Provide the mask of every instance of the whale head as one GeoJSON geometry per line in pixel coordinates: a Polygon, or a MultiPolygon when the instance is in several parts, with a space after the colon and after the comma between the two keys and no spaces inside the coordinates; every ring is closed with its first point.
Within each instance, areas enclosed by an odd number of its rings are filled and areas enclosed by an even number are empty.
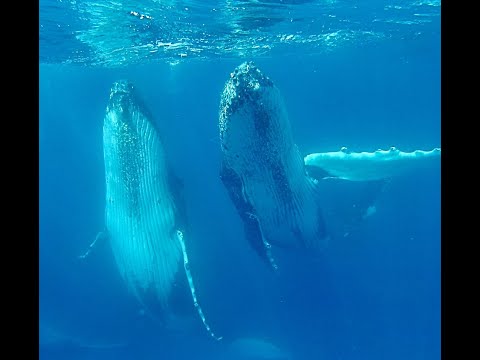
{"type": "Polygon", "coordinates": [[[226,154],[230,152],[249,152],[256,148],[275,147],[288,147],[293,140],[289,138],[290,131],[286,109],[280,92],[271,80],[259,70],[253,62],[245,62],[234,69],[226,83],[221,96],[219,116],[219,126],[222,151],[226,154]]]}
{"type": "Polygon", "coordinates": [[[132,110],[132,106],[137,103],[137,98],[135,89],[133,85],[130,81],[126,80],[120,80],[113,83],[110,90],[109,103],[108,101],[107,111],[115,111],[121,113],[128,113],[132,110]]]}

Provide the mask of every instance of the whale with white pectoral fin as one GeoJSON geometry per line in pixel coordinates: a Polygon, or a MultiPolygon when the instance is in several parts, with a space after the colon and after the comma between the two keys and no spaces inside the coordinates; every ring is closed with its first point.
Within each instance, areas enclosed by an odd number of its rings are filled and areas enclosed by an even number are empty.
{"type": "Polygon", "coordinates": [[[130,82],[124,80],[113,83],[103,125],[103,141],[106,189],[105,222],[105,231],[99,234],[83,258],[90,252],[97,241],[103,239],[109,241],[119,270],[129,289],[145,307],[145,298],[154,298],[165,311],[169,308],[169,300],[178,270],[183,266],[195,308],[209,334],[216,339],[220,339],[212,331],[198,302],[189,263],[185,241],[189,237],[186,227],[186,213],[179,180],[172,171],[162,139],[150,113],[139,97],[134,87],[130,82]]]}
{"type": "Polygon", "coordinates": [[[314,181],[307,175],[302,157],[294,141],[286,109],[279,90],[270,79],[266,76],[251,62],[246,62],[236,68],[226,83],[221,96],[219,115],[219,124],[222,160],[220,177],[243,223],[246,238],[259,256],[273,267],[278,268],[272,251],[273,247],[304,249],[308,251],[320,249],[326,245],[328,237],[322,214],[320,200],[317,196],[314,181]]]}
{"type": "Polygon", "coordinates": [[[346,147],[342,147],[340,151],[320,153],[313,153],[305,156],[304,161],[309,175],[317,179],[323,179],[332,178],[353,181],[369,181],[382,180],[396,176],[428,166],[439,162],[441,154],[441,148],[435,148],[429,151],[417,150],[410,152],[403,152],[394,147],[387,150],[383,150],[379,149],[373,152],[350,152],[346,147]]]}
{"type": "Polygon", "coordinates": [[[308,154],[304,158],[307,173],[316,181],[325,201],[325,207],[341,213],[348,226],[358,222],[376,213],[376,202],[379,194],[385,190],[385,186],[394,178],[414,173],[422,169],[431,168],[440,164],[441,148],[436,148],[427,151],[421,150],[405,152],[393,147],[386,150],[379,149],[372,152],[351,152],[344,146],[338,151],[308,154]],[[344,195],[343,198],[337,197],[339,193],[344,195]],[[347,205],[342,207],[342,201],[347,205]],[[328,199],[333,195],[335,199],[328,199]]]}

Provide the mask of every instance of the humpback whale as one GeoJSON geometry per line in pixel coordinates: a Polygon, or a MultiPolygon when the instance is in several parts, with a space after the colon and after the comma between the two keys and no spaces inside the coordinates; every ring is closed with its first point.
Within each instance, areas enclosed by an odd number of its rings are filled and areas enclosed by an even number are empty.
{"type": "Polygon", "coordinates": [[[123,80],[113,83],[103,125],[103,141],[106,189],[105,222],[105,230],[96,238],[108,238],[119,270],[129,289],[145,307],[144,299],[156,299],[163,309],[167,309],[175,277],[182,262],[195,307],[205,327],[212,337],[218,339],[207,323],[197,299],[188,259],[185,241],[187,236],[185,207],[179,187],[179,180],[172,171],[159,131],[149,111],[138,95],[132,83],[123,80]]]}
{"type": "Polygon", "coordinates": [[[315,191],[314,181],[306,174],[304,161],[294,141],[285,105],[279,90],[270,79],[266,76],[251,62],[245,62],[238,66],[230,75],[221,95],[219,114],[219,125],[222,161],[220,177],[233,203],[243,222],[246,237],[259,256],[274,268],[278,268],[271,251],[272,245],[279,247],[314,250],[324,246],[328,237],[322,214],[315,191]]]}
{"type": "MultiPolygon", "coordinates": [[[[322,194],[325,212],[331,212],[341,217],[343,226],[347,229],[357,225],[363,220],[376,212],[376,200],[385,187],[392,178],[440,164],[441,148],[435,148],[429,151],[415,150],[411,152],[404,152],[394,147],[385,150],[379,149],[373,152],[352,152],[343,146],[339,151],[310,154],[304,157],[305,166],[309,175],[317,181],[319,190],[322,194]],[[336,195],[342,194],[341,198],[336,195]]],[[[331,230],[336,219],[329,219],[330,230],[331,230]]],[[[347,234],[351,230],[346,230],[347,234]]]]}
{"type": "Polygon", "coordinates": [[[429,151],[417,150],[410,152],[403,152],[394,147],[387,150],[383,150],[379,149],[373,152],[350,152],[346,147],[342,147],[340,151],[320,153],[315,153],[305,156],[304,161],[309,175],[317,179],[334,178],[353,181],[369,181],[386,179],[391,177],[400,175],[409,171],[416,170],[437,163],[440,158],[441,152],[441,148],[435,148],[429,151]]]}

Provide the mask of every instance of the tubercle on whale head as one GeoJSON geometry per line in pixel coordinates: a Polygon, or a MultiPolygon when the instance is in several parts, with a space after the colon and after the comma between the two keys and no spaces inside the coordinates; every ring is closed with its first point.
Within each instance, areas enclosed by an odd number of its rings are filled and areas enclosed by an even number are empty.
{"type": "Polygon", "coordinates": [[[230,80],[236,88],[241,88],[247,90],[258,90],[262,86],[272,86],[273,84],[271,80],[261,72],[259,68],[252,61],[248,61],[243,63],[236,67],[230,75],[230,80]]]}
{"type": "Polygon", "coordinates": [[[237,106],[244,103],[244,101],[252,97],[257,92],[263,88],[273,86],[273,82],[258,69],[254,63],[250,61],[251,62],[245,62],[236,67],[232,73],[230,73],[230,77],[227,81],[223,90],[220,105],[221,111],[223,110],[227,112],[234,111],[237,106]]]}
{"type": "Polygon", "coordinates": [[[223,131],[227,129],[227,124],[229,116],[234,113],[240,108],[246,104],[250,103],[254,103],[260,100],[263,89],[270,88],[274,86],[273,82],[259,70],[257,66],[252,61],[248,61],[241,64],[234,69],[225,85],[221,96],[219,113],[220,115],[220,120],[219,124],[220,128],[220,136],[222,137],[223,131]]]}
{"type": "Polygon", "coordinates": [[[135,97],[135,89],[133,85],[130,81],[126,80],[118,80],[113,83],[111,87],[110,92],[109,101],[107,107],[107,112],[112,111],[123,113],[129,109],[135,97]]]}
{"type": "Polygon", "coordinates": [[[133,84],[129,81],[124,79],[116,81],[115,81],[112,86],[110,92],[110,99],[116,95],[128,95],[133,93],[134,92],[134,88],[133,84]]]}
{"type": "Polygon", "coordinates": [[[131,81],[122,79],[114,82],[111,87],[109,101],[107,107],[107,112],[113,111],[119,113],[129,113],[135,110],[141,110],[145,114],[149,116],[151,115],[138,93],[136,88],[131,81]]]}

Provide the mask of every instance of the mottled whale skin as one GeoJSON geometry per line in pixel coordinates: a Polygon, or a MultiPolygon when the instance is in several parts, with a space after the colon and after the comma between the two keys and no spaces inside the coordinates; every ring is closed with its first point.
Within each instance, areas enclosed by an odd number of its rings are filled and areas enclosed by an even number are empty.
{"type": "Polygon", "coordinates": [[[180,246],[176,238],[176,231],[182,227],[181,200],[174,197],[175,192],[162,141],[148,111],[143,105],[132,84],[127,81],[117,81],[112,87],[104,121],[103,131],[106,189],[106,199],[105,222],[111,246],[118,266],[123,277],[132,291],[141,299],[146,292],[154,292],[162,306],[166,307],[174,278],[178,270],[182,254],[180,246]]]}
{"type": "Polygon", "coordinates": [[[387,150],[383,150],[379,149],[373,152],[350,152],[346,147],[342,147],[340,151],[310,154],[304,157],[305,164],[310,175],[318,180],[326,178],[334,178],[352,181],[372,181],[385,179],[400,175],[407,172],[417,170],[439,162],[441,152],[441,148],[435,148],[429,151],[417,150],[410,152],[404,152],[394,147],[387,150]]]}
{"type": "Polygon", "coordinates": [[[142,102],[130,81],[122,80],[114,83],[111,90],[103,127],[103,141],[105,166],[106,196],[105,221],[106,231],[118,267],[129,288],[146,307],[144,300],[156,298],[163,309],[169,309],[169,299],[177,272],[182,263],[188,280],[195,307],[208,331],[214,336],[206,322],[197,300],[190,271],[184,239],[186,222],[184,201],[179,190],[179,181],[171,170],[160,134],[150,113],[142,102]]]}
{"type": "Polygon", "coordinates": [[[252,62],[246,62],[236,68],[226,83],[221,97],[219,115],[219,124],[222,158],[221,179],[243,222],[246,236],[251,245],[261,257],[276,267],[270,250],[272,245],[287,248],[317,249],[323,247],[327,238],[327,234],[312,179],[307,176],[303,159],[294,141],[286,109],[279,90],[252,62]]]}

